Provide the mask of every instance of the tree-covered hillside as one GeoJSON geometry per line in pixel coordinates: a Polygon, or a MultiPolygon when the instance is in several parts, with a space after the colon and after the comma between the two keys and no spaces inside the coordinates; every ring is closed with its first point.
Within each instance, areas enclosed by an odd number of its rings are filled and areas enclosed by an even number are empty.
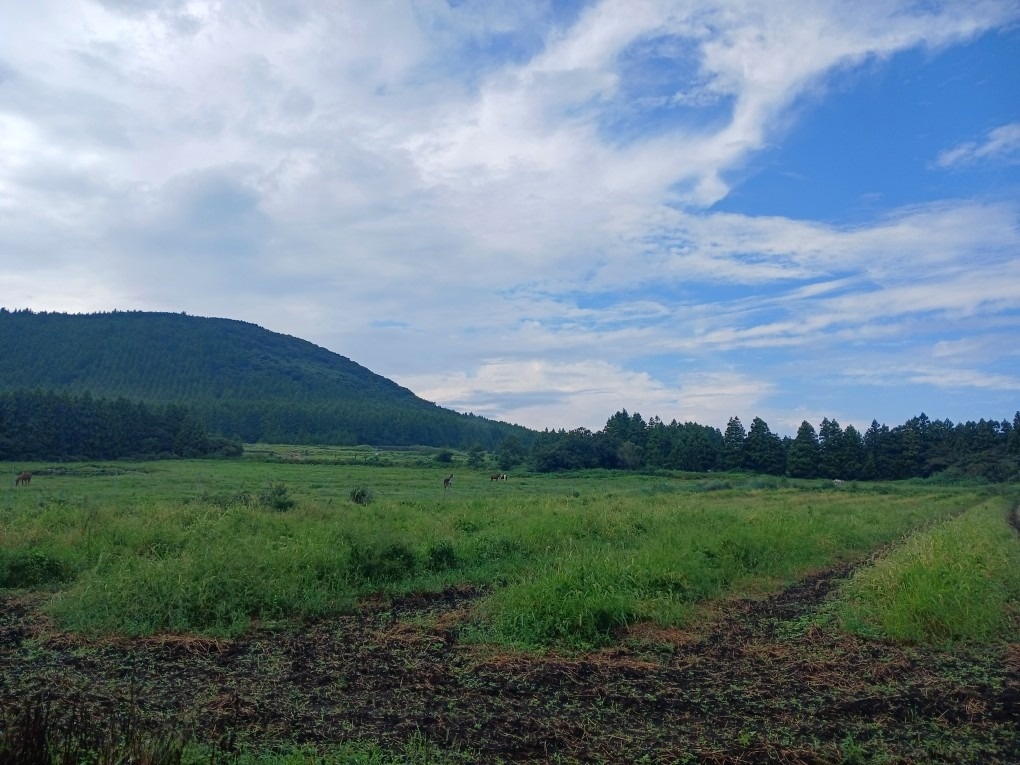
{"type": "Polygon", "coordinates": [[[305,341],[241,321],[166,313],[120,312],[77,315],[0,310],[0,391],[42,390],[185,406],[197,415],[209,430],[253,442],[403,445],[417,444],[466,448],[476,443],[493,450],[509,434],[530,443],[532,433],[529,429],[450,411],[415,396],[412,392],[342,356],[305,341]]]}

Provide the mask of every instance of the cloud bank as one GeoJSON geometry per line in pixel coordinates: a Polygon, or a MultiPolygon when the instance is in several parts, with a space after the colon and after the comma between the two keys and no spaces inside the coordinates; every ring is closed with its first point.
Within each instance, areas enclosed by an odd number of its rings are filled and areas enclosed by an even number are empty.
{"type": "Polygon", "coordinates": [[[1020,291],[1020,224],[1015,175],[1020,115],[987,101],[987,123],[977,129],[937,124],[942,150],[916,159],[919,176],[911,203],[880,207],[863,220],[721,208],[760,158],[797,145],[796,128],[827,103],[849,98],[907,55],[922,53],[916,70],[1014,29],[1020,12],[1013,2],[677,2],[638,0],[566,3],[410,1],[309,4],[280,1],[123,0],[7,2],[0,58],[0,289],[9,307],[75,311],[147,308],[244,319],[325,345],[443,405],[536,427],[599,427],[618,408],[721,426],[734,413],[795,429],[803,413],[865,423],[873,416],[905,421],[919,404],[955,418],[969,396],[1004,416],[1020,372],[1007,338],[1016,336],[1020,291]],[[932,177],[989,172],[1007,173],[1005,183],[963,195],[928,193],[932,177]],[[875,404],[890,383],[910,387],[912,397],[875,404]],[[991,358],[967,352],[974,341],[996,350],[991,358]]]}

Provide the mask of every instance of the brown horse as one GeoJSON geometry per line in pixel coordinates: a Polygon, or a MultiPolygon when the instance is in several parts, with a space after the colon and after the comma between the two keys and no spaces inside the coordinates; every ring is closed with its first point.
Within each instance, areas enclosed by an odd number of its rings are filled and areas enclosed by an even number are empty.
{"type": "Polygon", "coordinates": [[[16,477],[15,485],[27,485],[30,483],[32,476],[31,472],[27,471],[24,471],[16,477]]]}

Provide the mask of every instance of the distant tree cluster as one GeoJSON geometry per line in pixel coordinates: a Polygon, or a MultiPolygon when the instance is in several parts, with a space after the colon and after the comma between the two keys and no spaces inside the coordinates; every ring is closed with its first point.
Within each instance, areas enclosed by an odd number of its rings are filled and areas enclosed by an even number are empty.
{"type": "Polygon", "coordinates": [[[314,445],[349,445],[403,446],[424,445],[468,450],[479,444],[486,450],[495,450],[508,435],[515,435],[530,443],[531,431],[519,426],[495,422],[476,415],[456,413],[425,402],[412,403],[372,398],[353,398],[346,400],[317,401],[286,399],[281,400],[219,401],[186,399],[189,406],[210,430],[238,435],[244,442],[284,443],[314,445]]]}
{"type": "Polygon", "coordinates": [[[874,421],[863,435],[850,424],[844,428],[835,420],[824,419],[817,430],[804,420],[794,438],[778,436],[757,416],[746,429],[738,417],[731,417],[725,431],[694,423],[665,423],[655,416],[646,423],[640,415],[621,410],[609,418],[604,429],[595,433],[587,429],[545,431],[537,435],[529,453],[530,467],[539,472],[593,468],[620,469],[662,468],[691,471],[730,470],[805,478],[890,480],[929,476],[936,474],[1004,481],[1020,479],[1020,411],[1010,420],[984,420],[955,424],[948,420],[930,420],[924,413],[893,429],[874,421]]]}
{"type": "Polygon", "coordinates": [[[112,399],[94,398],[88,393],[79,395],[24,391],[0,393],[0,460],[52,460],[150,458],[186,458],[216,456],[239,456],[244,447],[239,440],[210,436],[200,421],[185,408],[177,405],[155,406],[122,398],[112,399]]]}

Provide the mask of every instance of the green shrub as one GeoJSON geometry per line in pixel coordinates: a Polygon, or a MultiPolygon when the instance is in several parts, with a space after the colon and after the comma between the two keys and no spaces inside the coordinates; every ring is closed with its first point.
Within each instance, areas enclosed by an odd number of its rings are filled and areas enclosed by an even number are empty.
{"type": "Polygon", "coordinates": [[[388,583],[412,577],[417,571],[417,560],[412,550],[402,543],[397,542],[378,547],[353,544],[349,556],[350,571],[359,579],[371,582],[388,583]]]}
{"type": "Polygon", "coordinates": [[[431,571],[442,571],[456,568],[460,564],[453,546],[449,541],[441,541],[430,546],[427,552],[427,556],[426,567],[431,571]]]}
{"type": "Polygon", "coordinates": [[[732,488],[732,484],[728,481],[719,479],[700,481],[695,487],[695,491],[707,492],[727,490],[732,488]]]}
{"type": "Polygon", "coordinates": [[[350,500],[356,504],[363,505],[367,505],[373,500],[373,493],[369,488],[362,486],[354,487],[350,492],[350,500]]]}
{"type": "Polygon", "coordinates": [[[635,618],[634,600],[620,584],[621,577],[610,561],[604,561],[601,565],[590,561],[578,560],[559,563],[554,570],[496,593],[483,607],[489,618],[493,632],[501,641],[531,647],[559,644],[582,649],[604,645],[610,642],[614,631],[627,625],[635,618]]]}
{"type": "Polygon", "coordinates": [[[40,551],[0,551],[0,587],[9,588],[28,588],[66,580],[68,576],[67,566],[62,562],[40,551]]]}
{"type": "Polygon", "coordinates": [[[48,704],[34,698],[24,704],[16,714],[9,712],[0,717],[0,762],[44,765],[70,763],[181,763],[186,744],[182,736],[173,733],[152,735],[142,730],[131,706],[127,712],[98,716],[82,707],[71,711],[72,724],[60,724],[48,704]]]}
{"type": "Polygon", "coordinates": [[[278,511],[286,511],[292,509],[296,503],[294,499],[289,496],[288,490],[285,484],[281,482],[276,482],[267,485],[261,489],[258,496],[258,500],[261,505],[270,509],[278,511]]]}

